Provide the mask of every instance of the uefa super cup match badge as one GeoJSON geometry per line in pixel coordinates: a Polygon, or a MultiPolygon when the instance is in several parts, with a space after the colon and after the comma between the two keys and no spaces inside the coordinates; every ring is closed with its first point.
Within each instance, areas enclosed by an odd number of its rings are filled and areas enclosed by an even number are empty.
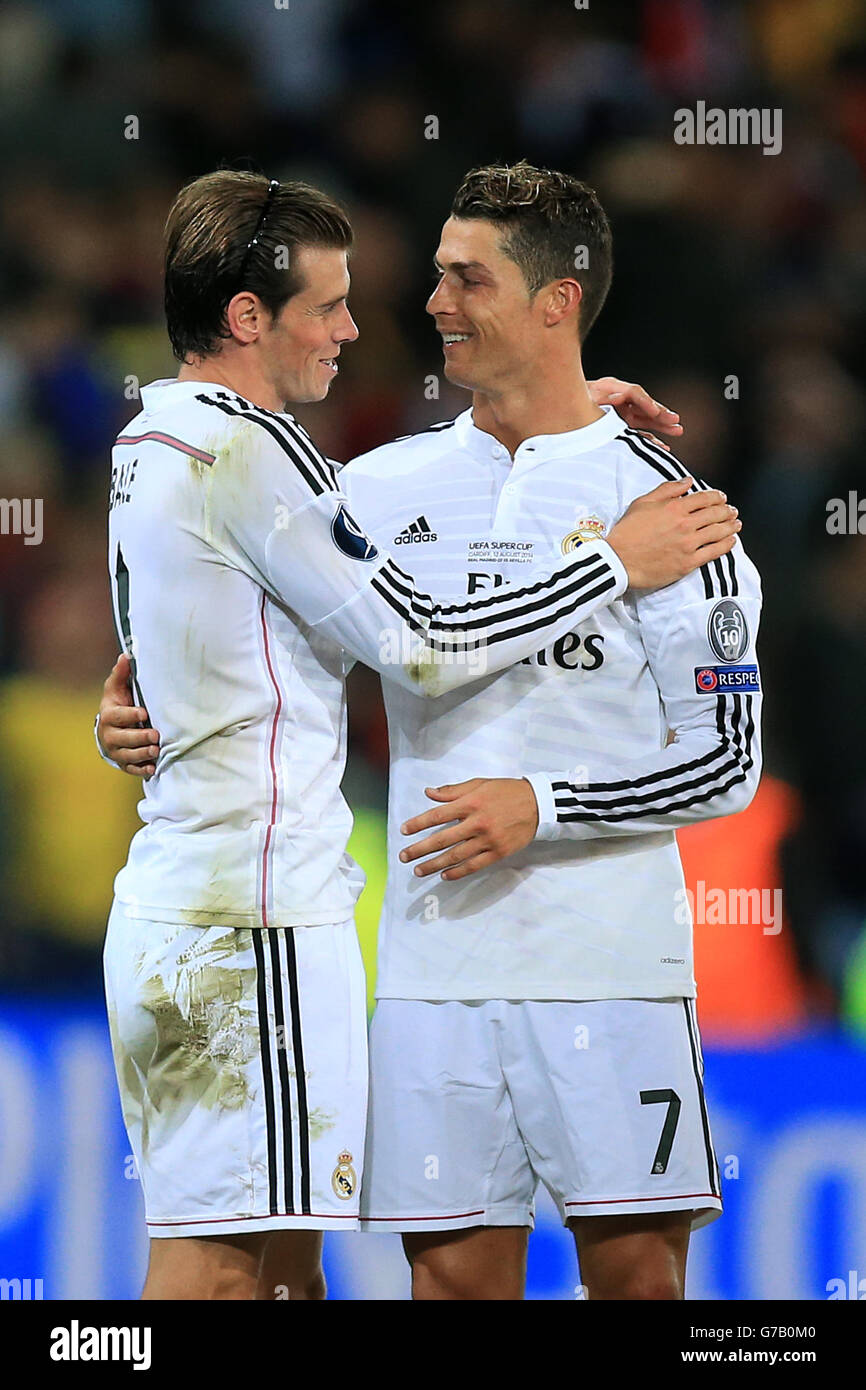
{"type": "Polygon", "coordinates": [[[357,1185],[357,1175],[352,1165],[353,1155],[348,1151],[344,1150],[338,1156],[337,1165],[332,1174],[332,1187],[337,1197],[343,1200],[348,1200],[354,1195],[357,1185]]]}
{"type": "Polygon", "coordinates": [[[606,530],[606,523],[595,515],[589,515],[578,520],[575,529],[568,533],[563,539],[561,545],[562,554],[566,555],[572,552],[582,544],[603,538],[606,530]]]}

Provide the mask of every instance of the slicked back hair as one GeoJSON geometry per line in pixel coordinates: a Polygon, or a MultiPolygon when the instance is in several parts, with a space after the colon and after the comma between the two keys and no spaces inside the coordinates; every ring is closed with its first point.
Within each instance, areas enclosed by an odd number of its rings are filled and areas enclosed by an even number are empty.
{"type": "Polygon", "coordinates": [[[500,226],[502,251],[521,269],[531,299],[543,287],[556,279],[573,278],[579,282],[583,291],[579,312],[579,332],[582,343],[606,300],[612,276],[612,237],[608,219],[594,190],[572,175],[535,167],[523,160],[513,165],[490,165],[474,169],[465,176],[454,197],[450,215],[456,218],[488,220],[500,226]]]}
{"type": "Polygon", "coordinates": [[[326,194],[298,180],[281,183],[272,189],[266,176],[243,171],[220,170],[200,177],[181,189],[168,214],[165,230],[165,310],[169,336],[175,357],[182,362],[191,357],[218,353],[222,340],[229,338],[225,309],[234,295],[245,289],[256,294],[272,314],[277,315],[287,301],[304,287],[296,265],[297,251],[307,246],[350,250],[353,230],[345,211],[326,194]]]}

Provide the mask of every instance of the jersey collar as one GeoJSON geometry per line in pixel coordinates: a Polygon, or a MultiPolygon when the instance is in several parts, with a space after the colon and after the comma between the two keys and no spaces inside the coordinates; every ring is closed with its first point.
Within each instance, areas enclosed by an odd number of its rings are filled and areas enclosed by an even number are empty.
{"type": "MultiPolygon", "coordinates": [[[[611,406],[601,406],[604,414],[601,418],[577,430],[531,437],[521,443],[514,457],[514,464],[527,468],[537,463],[556,458],[570,458],[596,448],[614,438],[627,427],[611,406]]],[[[458,443],[476,457],[488,460],[509,461],[508,450],[494,437],[474,426],[471,407],[456,418],[455,425],[458,443]]]]}
{"type": "MultiPolygon", "coordinates": [[[[231,388],[222,383],[212,383],[194,380],[181,381],[176,378],[165,378],[155,380],[141,388],[140,393],[143,408],[152,413],[168,404],[174,405],[203,393],[218,391],[245,401],[253,408],[259,408],[231,388]]],[[[283,412],[285,418],[294,419],[287,412],[283,412]]]]}
{"type": "Polygon", "coordinates": [[[151,410],[161,405],[170,398],[173,402],[193,396],[198,392],[210,389],[221,389],[207,383],[196,381],[179,381],[175,378],[165,378],[155,380],[141,387],[140,393],[143,406],[151,410]]]}

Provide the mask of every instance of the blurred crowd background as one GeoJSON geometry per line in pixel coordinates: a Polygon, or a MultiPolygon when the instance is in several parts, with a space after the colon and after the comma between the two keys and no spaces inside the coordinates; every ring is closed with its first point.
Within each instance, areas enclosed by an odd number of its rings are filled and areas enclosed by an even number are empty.
{"type": "MultiPolygon", "coordinates": [[[[0,15],[0,498],[43,498],[43,542],[0,536],[0,990],[95,988],[113,877],[136,825],[137,785],[97,760],[90,731],[102,684],[116,654],[104,561],[109,448],[116,433],[138,411],[137,384],[176,373],[161,319],[161,231],[180,184],[221,164],[311,180],[345,201],[357,229],[351,307],[361,331],[327,403],[298,413],[324,450],[339,460],[464,409],[468,398],[444,382],[439,341],[424,311],[439,228],[461,175],[474,164],[522,157],[578,174],[598,188],[614,226],[616,269],[611,297],[587,344],[587,374],[636,378],[684,417],[679,457],[740,505],[746,545],[763,573],[766,775],[755,803],[744,815],[682,834],[688,881],[784,890],[785,928],[774,936],[757,924],[697,927],[701,1020],[708,1037],[762,1040],[841,1022],[866,1038],[866,537],[827,533],[829,499],[866,496],[866,14],[858,0],[592,0],[584,10],[562,0],[445,0],[411,7],[393,0],[184,0],[12,0],[0,15]],[[781,108],[784,145],[774,157],[754,147],[676,145],[673,112],[701,99],[709,106],[781,108]]],[[[388,738],[376,678],[363,670],[352,676],[349,800],[358,814],[354,844],[371,880],[360,914],[369,960],[382,881],[388,738]]]]}

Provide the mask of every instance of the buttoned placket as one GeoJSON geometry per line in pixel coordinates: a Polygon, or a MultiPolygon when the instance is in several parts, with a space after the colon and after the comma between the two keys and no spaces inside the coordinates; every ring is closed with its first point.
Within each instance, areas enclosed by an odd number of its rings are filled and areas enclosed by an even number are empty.
{"type": "Polygon", "coordinates": [[[505,447],[498,443],[491,446],[490,451],[496,489],[491,526],[492,535],[518,535],[520,527],[516,524],[519,515],[522,474],[537,461],[537,451],[534,445],[524,443],[519,446],[513,460],[505,447]]]}

